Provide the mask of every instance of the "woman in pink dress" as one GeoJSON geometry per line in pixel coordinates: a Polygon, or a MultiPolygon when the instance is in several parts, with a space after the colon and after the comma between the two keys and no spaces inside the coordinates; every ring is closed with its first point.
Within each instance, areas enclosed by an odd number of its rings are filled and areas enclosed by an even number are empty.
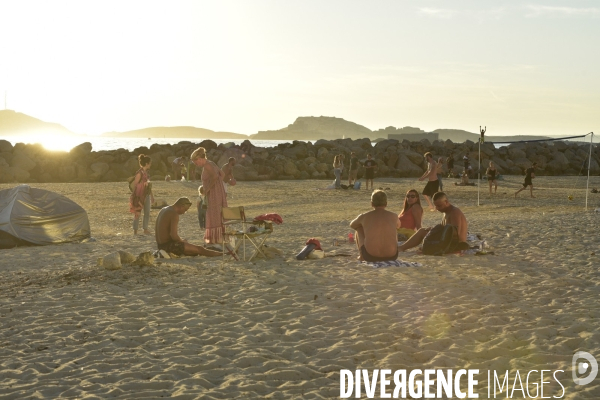
{"type": "Polygon", "coordinates": [[[129,200],[130,212],[134,214],[133,229],[136,235],[139,227],[139,220],[142,210],[144,211],[143,226],[144,234],[151,234],[148,228],[150,215],[150,208],[152,200],[151,188],[150,188],[148,176],[148,171],[151,166],[151,158],[141,153],[138,157],[140,168],[136,173],[134,180],[131,185],[134,189],[129,200]]]}
{"type": "Polygon", "coordinates": [[[227,206],[226,195],[223,180],[224,173],[215,163],[207,159],[206,150],[200,147],[191,154],[191,161],[198,167],[203,168],[201,178],[206,200],[208,204],[206,212],[206,221],[205,242],[213,244],[222,244],[224,237],[224,227],[222,219],[222,208],[227,206]]]}

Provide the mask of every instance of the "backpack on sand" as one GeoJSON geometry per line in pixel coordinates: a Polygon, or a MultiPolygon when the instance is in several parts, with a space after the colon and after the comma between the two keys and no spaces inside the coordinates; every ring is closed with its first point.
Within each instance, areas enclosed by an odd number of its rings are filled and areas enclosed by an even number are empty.
{"type": "Polygon", "coordinates": [[[431,229],[425,237],[423,241],[422,251],[424,255],[431,255],[440,256],[452,252],[458,243],[458,232],[456,226],[452,225],[444,225],[438,224],[431,229]]]}

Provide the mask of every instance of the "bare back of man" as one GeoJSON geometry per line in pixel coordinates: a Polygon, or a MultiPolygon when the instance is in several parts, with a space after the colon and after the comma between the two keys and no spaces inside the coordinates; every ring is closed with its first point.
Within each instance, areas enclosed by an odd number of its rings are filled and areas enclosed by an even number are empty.
{"type": "Polygon", "coordinates": [[[178,229],[179,215],[185,213],[191,204],[191,203],[183,207],[174,205],[165,207],[158,214],[155,227],[155,237],[159,250],[163,250],[176,255],[186,255],[191,256],[202,255],[211,257],[220,256],[220,252],[209,250],[201,246],[190,244],[178,236],[178,229]]]}
{"type": "Polygon", "coordinates": [[[380,258],[397,258],[397,229],[399,221],[395,213],[382,209],[377,208],[359,216],[362,228],[357,229],[358,235],[358,242],[359,248],[364,245],[365,248],[370,255],[380,258]]]}

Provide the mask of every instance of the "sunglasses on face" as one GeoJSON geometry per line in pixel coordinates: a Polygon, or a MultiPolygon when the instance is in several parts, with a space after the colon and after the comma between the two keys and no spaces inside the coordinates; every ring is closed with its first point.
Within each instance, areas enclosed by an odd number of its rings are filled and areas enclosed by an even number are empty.
{"type": "Polygon", "coordinates": [[[408,195],[405,197],[410,198],[415,198],[418,196],[414,195],[408,195]]]}

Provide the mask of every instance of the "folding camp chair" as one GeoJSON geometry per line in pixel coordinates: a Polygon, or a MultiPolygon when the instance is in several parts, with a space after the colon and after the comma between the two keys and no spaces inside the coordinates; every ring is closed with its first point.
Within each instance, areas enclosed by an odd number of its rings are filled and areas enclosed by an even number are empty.
{"type": "Polygon", "coordinates": [[[271,223],[262,221],[258,222],[250,221],[246,220],[245,214],[243,205],[237,207],[222,207],[222,213],[223,223],[225,227],[224,241],[230,242],[228,243],[223,243],[223,257],[225,257],[226,251],[230,251],[234,254],[233,257],[238,254],[240,247],[243,247],[243,260],[246,261],[246,242],[248,242],[254,247],[251,255],[248,260],[249,261],[259,255],[266,257],[262,249],[262,247],[273,230],[271,223]],[[232,242],[232,238],[234,242],[230,248],[229,244],[232,242]],[[238,227],[234,226],[238,223],[238,227]]]}

